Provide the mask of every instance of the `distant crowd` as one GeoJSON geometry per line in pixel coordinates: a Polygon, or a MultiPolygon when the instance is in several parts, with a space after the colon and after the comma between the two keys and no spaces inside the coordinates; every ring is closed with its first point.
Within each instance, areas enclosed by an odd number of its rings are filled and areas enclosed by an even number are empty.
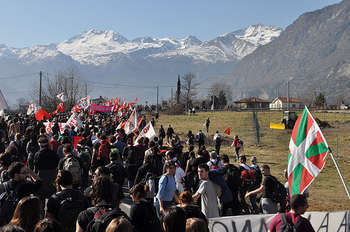
{"type": "MultiPolygon", "coordinates": [[[[238,135],[234,136],[231,147],[234,152],[233,159],[239,162],[236,166],[228,155],[220,153],[223,137],[217,130],[213,137],[215,149],[209,152],[206,148],[210,127],[210,118],[204,122],[205,131],[200,130],[195,134],[190,130],[186,135],[186,140],[182,141],[172,126],[168,125],[166,129],[160,124],[157,136],[143,137],[136,141],[137,137],[147,123],[145,115],[139,122],[137,129],[127,135],[121,126],[128,118],[131,112],[120,116],[116,114],[91,114],[80,112],[79,117],[83,124],[80,128],[70,127],[60,128],[59,123],[68,121],[69,114],[57,114],[50,120],[53,124],[49,131],[42,121],[38,121],[31,115],[11,115],[0,118],[0,223],[1,231],[47,232],[51,231],[76,232],[90,231],[181,232],[208,231],[208,219],[217,217],[265,213],[269,214],[277,213],[269,226],[269,231],[277,231],[288,226],[295,227],[296,231],[314,231],[309,221],[301,216],[307,209],[307,193],[289,198],[288,185],[283,185],[271,174],[269,166],[265,164],[259,167],[256,156],[251,156],[249,165],[244,154],[244,143],[238,135]],[[130,212],[124,212],[119,205],[123,202],[130,202],[131,206],[130,212]]],[[[158,122],[158,114],[150,120],[153,126],[158,122]]]]}

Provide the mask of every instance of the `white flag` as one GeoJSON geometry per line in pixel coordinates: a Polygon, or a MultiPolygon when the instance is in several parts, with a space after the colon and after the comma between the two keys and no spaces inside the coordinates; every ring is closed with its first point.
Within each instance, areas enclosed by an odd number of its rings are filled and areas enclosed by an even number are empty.
{"type": "Polygon", "coordinates": [[[145,137],[149,138],[150,141],[153,140],[153,139],[156,135],[155,131],[150,121],[142,130],[138,137],[137,138],[134,143],[134,145],[138,145],[138,142],[141,137],[145,137]]]}
{"type": "Polygon", "coordinates": [[[126,123],[124,129],[126,134],[130,134],[137,129],[138,124],[137,121],[137,113],[135,109],[134,109],[132,113],[126,123]]]}
{"type": "Polygon", "coordinates": [[[66,98],[64,92],[63,92],[59,94],[58,93],[57,98],[58,98],[63,102],[67,101],[66,100],[66,98]]]}
{"type": "Polygon", "coordinates": [[[40,111],[41,107],[37,105],[31,101],[28,108],[27,113],[27,115],[35,114],[40,111]]]}
{"type": "Polygon", "coordinates": [[[83,109],[86,110],[90,105],[90,97],[88,96],[84,98],[81,98],[78,103],[78,107],[79,109],[83,109]]]}
{"type": "Polygon", "coordinates": [[[82,122],[79,118],[77,114],[73,113],[66,123],[69,127],[75,126],[73,127],[78,128],[82,127],[83,123],[82,122]]]}

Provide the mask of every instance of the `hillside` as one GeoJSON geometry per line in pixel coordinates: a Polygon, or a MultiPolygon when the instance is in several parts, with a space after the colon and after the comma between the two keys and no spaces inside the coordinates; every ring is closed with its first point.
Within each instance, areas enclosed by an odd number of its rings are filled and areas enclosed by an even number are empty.
{"type": "Polygon", "coordinates": [[[257,96],[272,98],[276,93],[277,88],[281,94],[286,92],[286,81],[291,79],[291,95],[300,97],[312,95],[315,91],[324,93],[330,99],[338,99],[341,97],[349,96],[350,84],[349,76],[350,72],[350,26],[349,22],[350,16],[350,1],[345,0],[338,4],[332,5],[316,11],[306,13],[300,16],[294,23],[287,27],[280,37],[268,44],[260,47],[250,54],[245,57],[237,64],[229,81],[233,81],[236,88],[236,95],[257,96]],[[242,91],[237,90],[239,87],[242,91]]]}

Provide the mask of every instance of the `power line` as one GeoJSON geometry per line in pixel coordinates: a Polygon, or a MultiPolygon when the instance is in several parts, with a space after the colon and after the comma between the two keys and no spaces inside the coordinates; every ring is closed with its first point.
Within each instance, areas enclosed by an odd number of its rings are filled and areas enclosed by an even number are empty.
{"type": "Polygon", "coordinates": [[[0,77],[1,80],[8,79],[14,79],[26,77],[34,75],[36,75],[39,73],[27,73],[25,74],[21,74],[10,76],[0,77]]]}

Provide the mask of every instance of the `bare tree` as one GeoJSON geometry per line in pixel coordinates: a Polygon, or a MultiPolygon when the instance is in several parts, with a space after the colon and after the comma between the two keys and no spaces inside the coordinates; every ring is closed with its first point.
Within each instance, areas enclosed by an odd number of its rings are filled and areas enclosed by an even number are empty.
{"type": "Polygon", "coordinates": [[[232,87],[226,84],[227,83],[218,82],[214,82],[211,86],[208,92],[208,97],[211,98],[214,96],[219,97],[220,93],[224,93],[224,94],[226,98],[227,102],[231,102],[232,100],[232,87]]]}
{"type": "MultiPolygon", "coordinates": [[[[64,92],[66,98],[65,105],[65,110],[70,110],[77,102],[81,98],[86,96],[87,88],[86,83],[82,82],[80,77],[74,69],[69,69],[71,70],[56,73],[53,77],[49,77],[48,75],[44,75],[43,85],[42,90],[42,104],[41,106],[50,111],[54,110],[56,108],[60,101],[57,97],[58,94],[64,92]]],[[[32,95],[33,99],[39,99],[39,91],[36,85],[33,89],[33,93],[32,95]]]]}
{"type": "Polygon", "coordinates": [[[182,97],[184,101],[186,108],[187,109],[188,109],[192,106],[192,102],[195,97],[197,94],[196,88],[197,89],[199,85],[199,84],[194,81],[196,77],[193,73],[187,73],[186,75],[182,77],[182,81],[183,83],[181,86],[182,90],[182,97]]]}

